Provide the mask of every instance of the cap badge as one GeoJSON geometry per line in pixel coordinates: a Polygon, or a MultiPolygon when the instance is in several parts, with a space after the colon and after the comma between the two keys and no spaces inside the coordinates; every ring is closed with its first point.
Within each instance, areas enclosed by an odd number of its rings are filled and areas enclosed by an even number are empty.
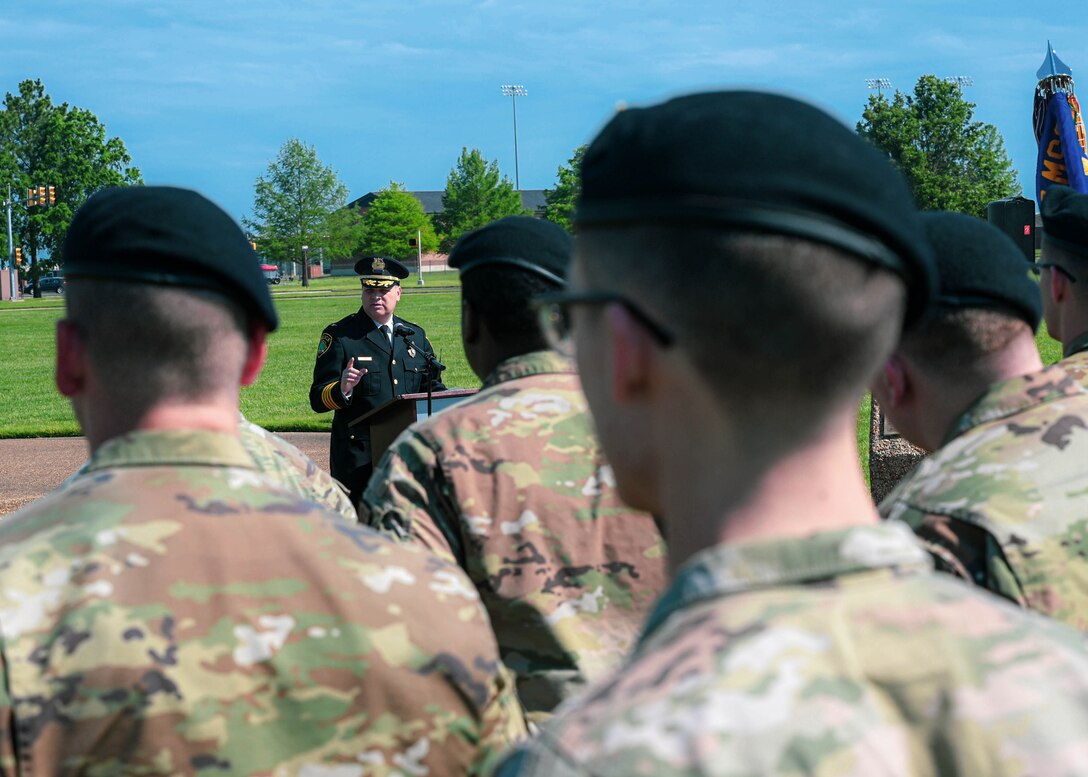
{"type": "Polygon", "coordinates": [[[384,259],[380,258],[375,258],[372,263],[372,272],[384,272],[386,267],[384,259]]]}

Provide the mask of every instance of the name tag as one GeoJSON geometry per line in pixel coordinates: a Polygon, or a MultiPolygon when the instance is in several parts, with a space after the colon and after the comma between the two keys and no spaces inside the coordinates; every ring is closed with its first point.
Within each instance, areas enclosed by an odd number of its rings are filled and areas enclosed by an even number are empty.
{"type": "Polygon", "coordinates": [[[365,356],[357,356],[353,358],[357,361],[360,361],[369,362],[373,360],[373,357],[365,356]]]}

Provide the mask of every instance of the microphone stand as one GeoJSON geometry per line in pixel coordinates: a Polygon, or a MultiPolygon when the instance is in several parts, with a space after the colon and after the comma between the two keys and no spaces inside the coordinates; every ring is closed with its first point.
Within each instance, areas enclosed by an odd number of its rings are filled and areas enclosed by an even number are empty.
{"type": "Polygon", "coordinates": [[[426,391],[427,395],[427,412],[428,418],[432,413],[432,403],[433,375],[446,369],[446,366],[440,362],[434,354],[418,347],[410,337],[406,335],[400,335],[404,340],[405,344],[414,349],[418,352],[423,355],[427,363],[427,370],[426,379],[427,387],[426,391]]]}

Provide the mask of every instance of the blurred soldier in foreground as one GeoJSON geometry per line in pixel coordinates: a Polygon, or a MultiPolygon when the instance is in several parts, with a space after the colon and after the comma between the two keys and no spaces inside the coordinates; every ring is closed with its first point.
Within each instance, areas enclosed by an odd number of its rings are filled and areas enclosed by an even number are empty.
{"type": "Polygon", "coordinates": [[[284,488],[339,514],[351,523],[357,522],[357,513],[348,495],[330,475],[298,448],[279,435],[269,431],[241,416],[239,420],[239,431],[242,445],[253,459],[258,471],[284,488]]]}
{"type": "Polygon", "coordinates": [[[1044,369],[1033,338],[1042,314],[1039,292],[1016,245],[994,227],[968,215],[926,212],[921,220],[937,259],[940,291],[928,320],[905,335],[871,388],[898,432],[915,445],[934,452],[881,503],[880,514],[907,522],[939,558],[939,565],[1008,598],[1083,629],[1088,627],[1088,559],[1077,553],[1088,508],[1088,391],[1057,365],[1044,369]]]}
{"type": "Polygon", "coordinates": [[[238,439],[238,387],[255,381],[266,352],[265,336],[278,320],[255,257],[240,230],[221,210],[194,192],[164,187],[134,187],[97,193],[75,216],[66,240],[67,316],[57,324],[56,385],[72,402],[93,454],[84,475],[0,523],[0,765],[7,774],[268,774],[459,773],[477,771],[525,729],[475,590],[459,570],[341,519],[262,477],[238,439]]]}
{"type": "Polygon", "coordinates": [[[554,339],[572,342],[597,429],[625,501],[662,517],[674,582],[658,602],[631,657],[608,681],[563,705],[537,738],[506,762],[501,774],[793,775],[1074,774],[1088,762],[1088,660],[1080,634],[932,569],[930,558],[903,523],[880,521],[857,465],[857,400],[898,339],[902,321],[919,319],[935,277],[907,187],[885,156],[826,114],[787,98],[746,91],[685,96],[652,108],[619,113],[589,147],[584,159],[570,291],[555,294],[546,310],[554,339]]]}
{"type": "Polygon", "coordinates": [[[1088,387],[1088,195],[1078,193],[1068,187],[1052,186],[1040,206],[1044,230],[1042,249],[1036,271],[1039,275],[1046,324],[1050,335],[1062,343],[1064,356],[1060,364],[1076,379],[1088,387]]]}
{"type": "Polygon", "coordinates": [[[480,393],[408,429],[393,444],[378,467],[360,506],[365,521],[421,544],[464,567],[479,590],[494,627],[504,662],[517,673],[519,697],[528,712],[539,720],[562,700],[617,666],[633,642],[665,580],[664,546],[651,517],[622,506],[616,494],[613,475],[599,448],[573,362],[548,348],[529,300],[535,295],[562,288],[570,260],[572,238],[558,225],[526,217],[507,217],[468,234],[453,248],[448,263],[460,271],[462,282],[462,339],[469,364],[484,383],[480,393]]]}
{"type": "Polygon", "coordinates": [[[309,397],[312,409],[319,413],[334,411],[330,445],[330,466],[332,475],[349,489],[351,501],[357,505],[373,470],[371,437],[368,423],[351,423],[399,395],[426,391],[430,382],[433,391],[445,390],[437,373],[428,363],[427,356],[434,353],[422,327],[393,315],[402,294],[400,281],[408,276],[408,269],[400,262],[387,257],[371,256],[357,261],[355,271],[361,276],[362,302],[358,311],[326,327],[319,342],[309,397]]]}

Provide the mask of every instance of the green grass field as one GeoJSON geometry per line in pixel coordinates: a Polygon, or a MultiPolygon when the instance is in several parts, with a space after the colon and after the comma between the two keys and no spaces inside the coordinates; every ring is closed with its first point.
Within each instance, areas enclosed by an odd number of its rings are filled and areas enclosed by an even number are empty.
{"type": "MultiPolygon", "coordinates": [[[[316,414],[309,408],[308,393],[318,341],[323,327],[359,308],[359,279],[340,277],[314,280],[307,291],[297,283],[272,287],[281,325],[271,336],[268,361],[257,384],[243,391],[242,409],[253,421],[279,431],[322,431],[330,428],[332,414],[316,414]]],[[[0,368],[0,438],[79,435],[79,430],[68,402],[56,392],[53,379],[55,321],[63,315],[63,297],[50,294],[40,299],[0,303],[0,352],[5,363],[0,368]]],[[[460,298],[456,272],[425,274],[426,285],[421,289],[405,281],[405,291],[396,313],[425,327],[438,357],[448,366],[443,379],[449,387],[479,387],[479,382],[466,363],[460,343],[460,298]]]]}
{"type": "MultiPolygon", "coordinates": [[[[242,409],[251,420],[276,431],[323,431],[330,428],[331,414],[316,414],[309,408],[308,395],[317,344],[324,326],[358,309],[359,280],[349,277],[315,279],[308,290],[296,282],[272,287],[282,324],[270,338],[269,359],[257,384],[242,392],[242,409]]],[[[5,362],[0,369],[0,438],[79,435],[79,430],[68,402],[58,394],[53,383],[54,323],[63,313],[63,297],[51,294],[42,299],[0,303],[0,357],[5,362]]],[[[416,287],[414,276],[405,281],[405,291],[396,313],[425,327],[440,359],[448,366],[443,379],[448,387],[479,387],[479,382],[468,366],[460,344],[460,297],[456,272],[426,274],[424,288],[416,287]]],[[[868,395],[859,403],[858,442],[862,463],[867,472],[870,401],[868,395]]],[[[1060,359],[1060,346],[1046,335],[1045,324],[1037,339],[1045,364],[1060,359]]]]}

